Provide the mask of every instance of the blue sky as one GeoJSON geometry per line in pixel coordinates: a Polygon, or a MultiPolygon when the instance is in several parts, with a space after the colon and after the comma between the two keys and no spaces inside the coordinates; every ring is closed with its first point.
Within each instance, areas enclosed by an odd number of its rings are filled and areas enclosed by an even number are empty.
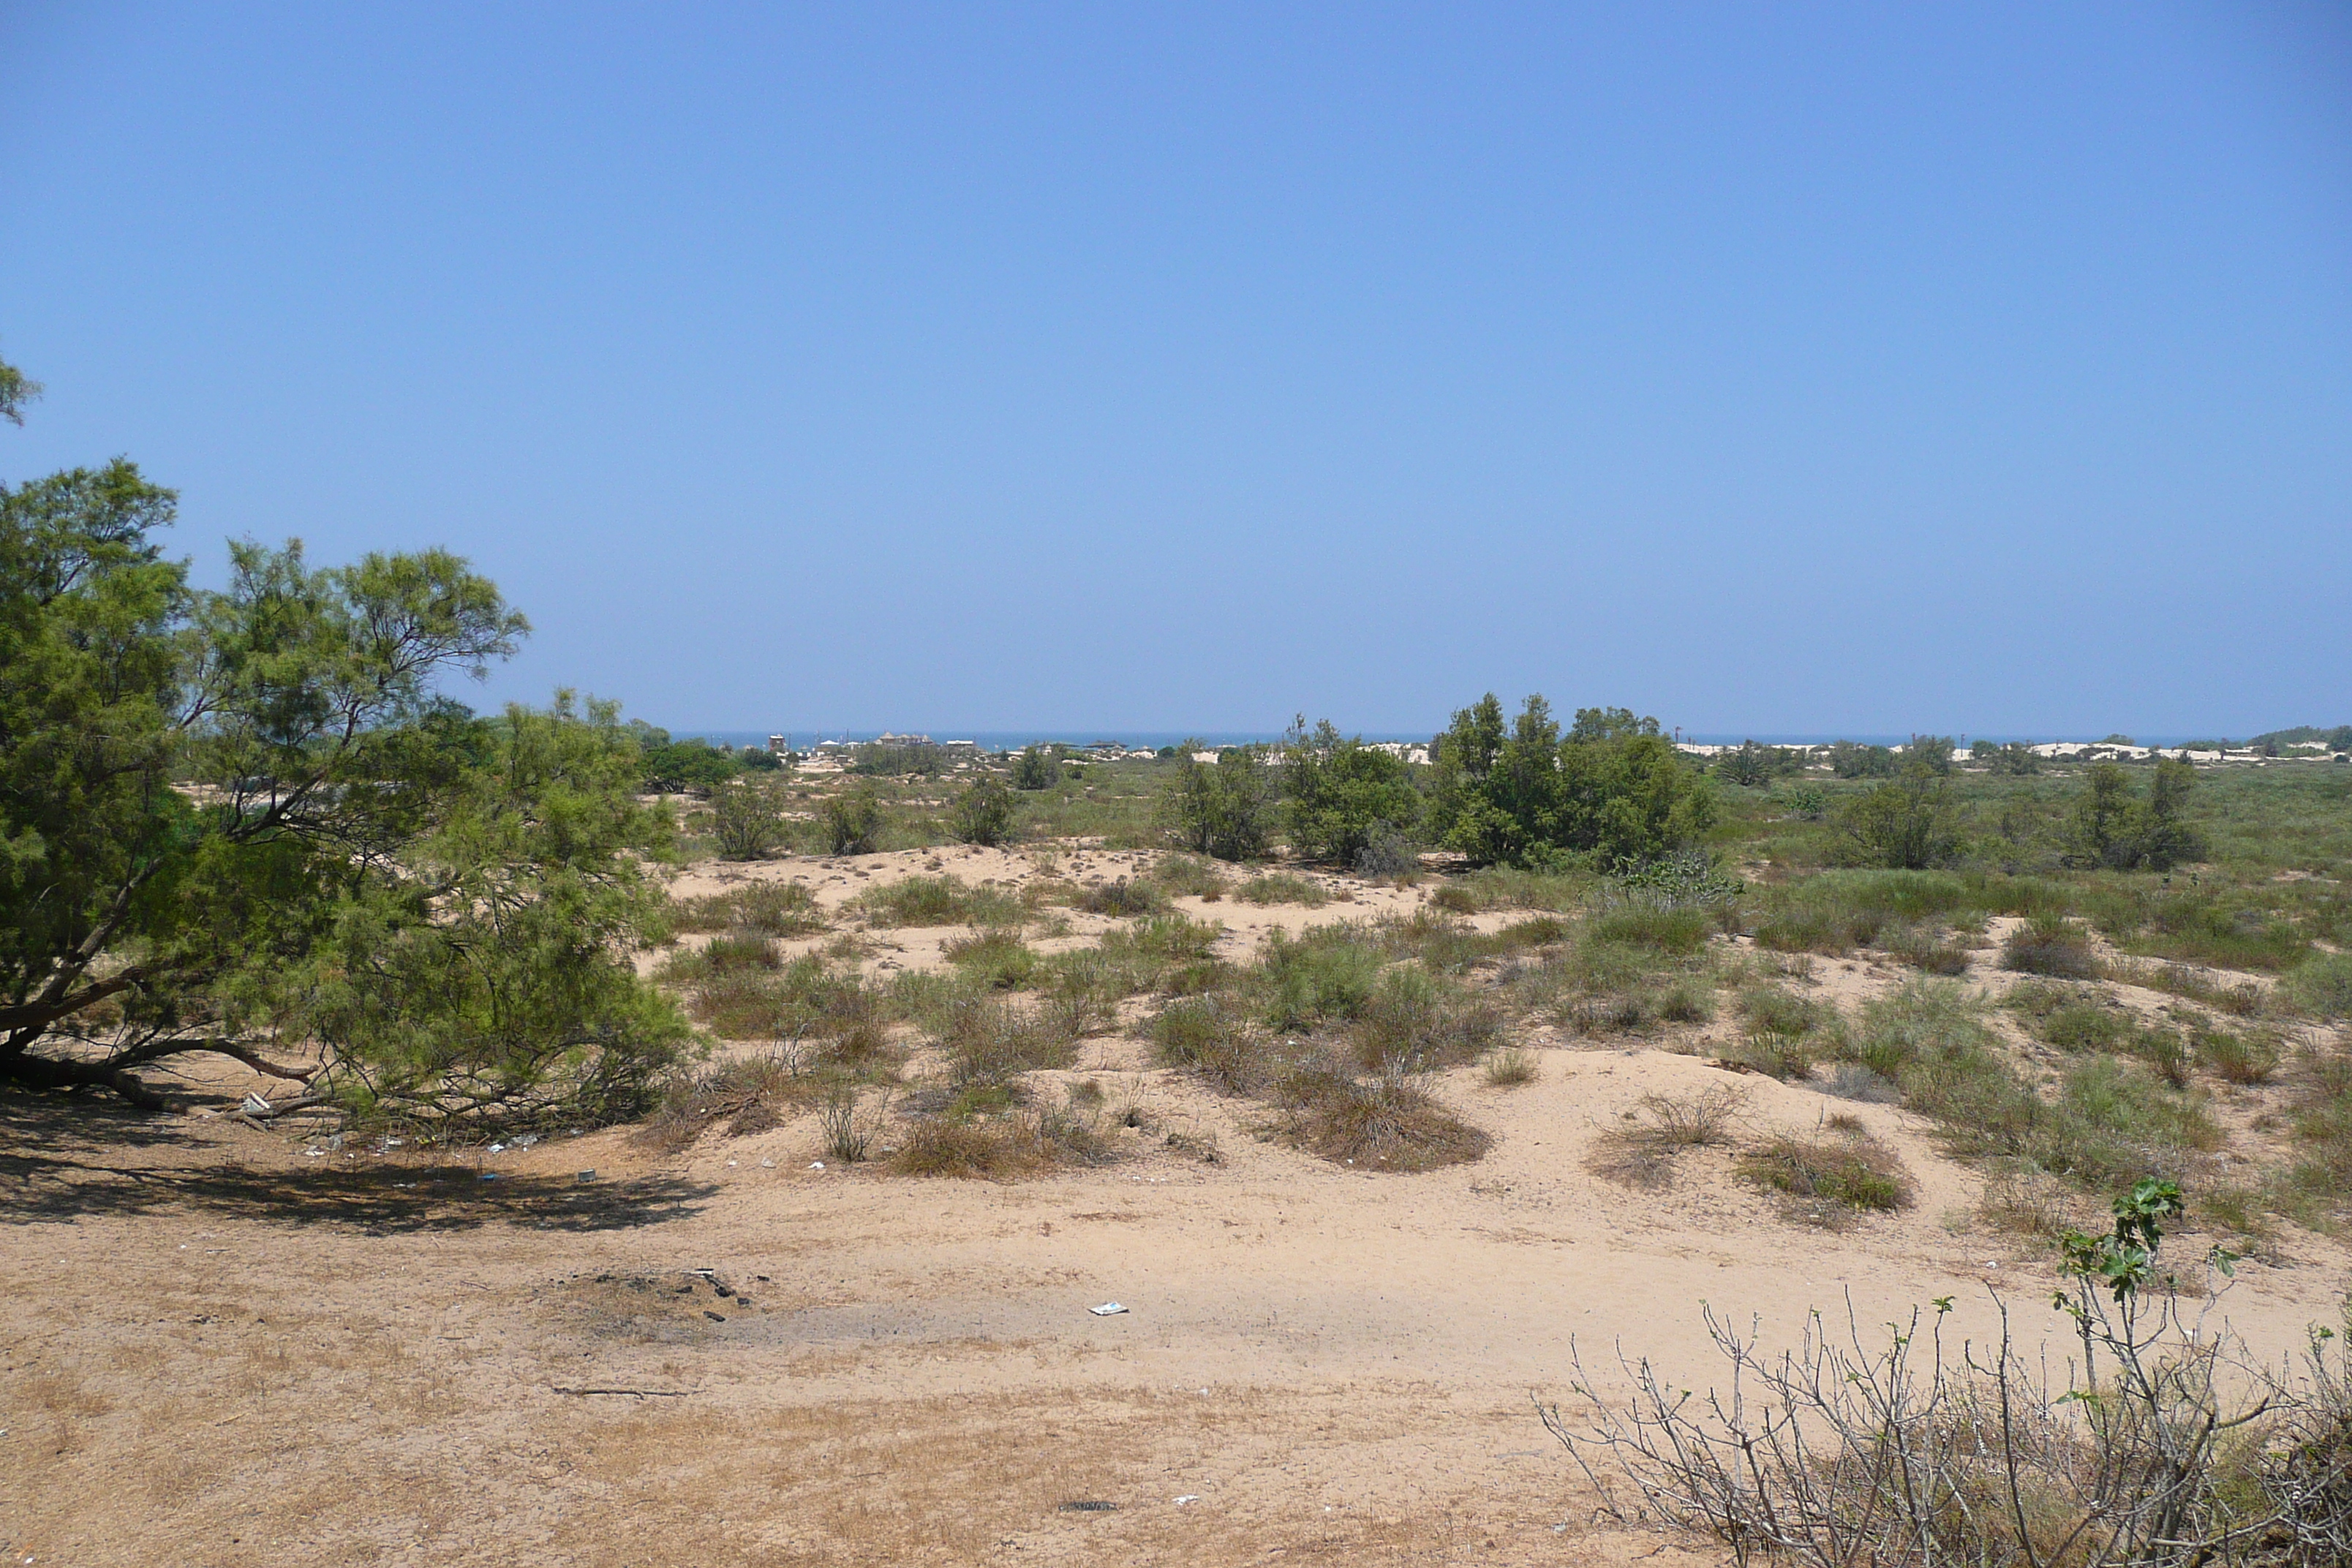
{"type": "Polygon", "coordinates": [[[184,495],[178,546],[216,576],[225,537],[303,535],[318,557],[446,542],[497,578],[538,632],[477,700],[584,687],[674,729],[1276,729],[1297,710],[1379,733],[1427,731],[1484,690],[1634,706],[1696,732],[2234,733],[2352,716],[2352,24],[2320,5],[283,6],[0,4],[0,352],[48,386],[26,431],[0,430],[0,476],[129,453],[184,495]]]}

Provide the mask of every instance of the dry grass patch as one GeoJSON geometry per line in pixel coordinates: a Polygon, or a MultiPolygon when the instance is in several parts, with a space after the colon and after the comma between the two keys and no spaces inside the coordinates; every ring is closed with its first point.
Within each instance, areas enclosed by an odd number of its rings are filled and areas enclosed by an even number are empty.
{"type": "Polygon", "coordinates": [[[1490,1087],[1500,1089],[1518,1088],[1535,1082],[1540,1077],[1538,1059],[1533,1052],[1519,1047],[1512,1047],[1496,1050],[1488,1057],[1483,1073],[1484,1081],[1490,1087]]]}
{"type": "Polygon", "coordinates": [[[1625,1185],[1654,1192],[1671,1184],[1675,1159],[1686,1149],[1729,1145],[1746,1096],[1735,1089],[1718,1086],[1690,1095],[1645,1094],[1635,1109],[1623,1113],[1623,1124],[1602,1131],[1587,1163],[1596,1174],[1625,1185]]]}
{"type": "Polygon", "coordinates": [[[1460,1121],[1423,1090],[1401,1077],[1383,1076],[1361,1081],[1333,1062],[1324,1061],[1294,1071],[1277,1091],[1288,1118],[1286,1132],[1292,1142],[1331,1162],[1369,1170],[1404,1173],[1423,1172],[1480,1159],[1493,1142],[1488,1134],[1460,1121]]]}
{"type": "Polygon", "coordinates": [[[1782,1134],[1743,1154],[1738,1163],[1739,1175],[1751,1184],[1782,1195],[1790,1216],[1825,1228],[1842,1228],[1864,1212],[1891,1212],[1912,1206],[1916,1186],[1897,1155],[1868,1132],[1856,1118],[1838,1114],[1828,1119],[1825,1136],[1808,1138],[1782,1134]]]}

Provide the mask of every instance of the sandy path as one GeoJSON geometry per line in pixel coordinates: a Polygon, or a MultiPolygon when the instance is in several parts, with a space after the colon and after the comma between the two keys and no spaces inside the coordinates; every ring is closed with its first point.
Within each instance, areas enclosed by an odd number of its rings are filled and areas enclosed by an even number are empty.
{"type": "MultiPolygon", "coordinates": [[[[1918,1207],[1834,1236],[1794,1226],[1724,1176],[1721,1152],[1693,1154],[1664,1194],[1626,1192],[1583,1168],[1591,1138],[1644,1093],[1737,1082],[1752,1128],[1811,1126],[1838,1101],[1662,1051],[1547,1050],[1538,1083],[1505,1093],[1457,1074],[1444,1092],[1498,1141],[1480,1163],[1413,1177],[1360,1175],[1251,1136],[1257,1110],[1154,1071],[1120,1076],[1166,1125],[1215,1132],[1223,1163],[1207,1166],[1139,1133],[1120,1163],[1014,1186],[904,1180],[867,1167],[817,1172],[810,1121],[652,1163],[612,1132],[447,1163],[307,1160],[284,1138],[216,1121],[106,1120],[78,1131],[49,1105],[7,1103],[0,1282],[12,1331],[0,1384],[0,1534],[14,1560],[59,1563],[440,1563],[621,1564],[1036,1561],[1622,1562],[1660,1546],[1653,1537],[1601,1531],[1529,1409],[1529,1391],[1562,1392],[1570,1336],[1605,1358],[1615,1339],[1703,1376],[1702,1300],[1787,1337],[1808,1308],[1853,1300],[1865,1325],[1951,1292],[1971,1332],[1988,1323],[1986,1283],[2000,1282],[2032,1324],[2049,1278],[2011,1247],[1951,1220],[1974,1202],[1977,1177],[1936,1157],[1915,1119],[1885,1107],[1853,1107],[1903,1153],[1923,1186],[1918,1207]],[[1117,1511],[1063,1512],[1062,1502],[1099,1500],[1117,1511]]],[[[2312,1242],[2291,1268],[2249,1268],[2229,1310],[2257,1342],[2282,1349],[2333,1309],[2347,1258],[2312,1242]]]]}

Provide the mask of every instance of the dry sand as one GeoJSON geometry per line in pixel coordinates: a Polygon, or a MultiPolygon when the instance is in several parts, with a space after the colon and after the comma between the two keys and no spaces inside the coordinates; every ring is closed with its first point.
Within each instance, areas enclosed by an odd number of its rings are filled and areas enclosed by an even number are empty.
{"type": "MultiPolygon", "coordinates": [[[[1717,1563],[1709,1543],[1607,1526],[1535,1416],[1532,1399],[1565,1396],[1571,1339],[1601,1365],[1620,1342],[1693,1383],[1714,1374],[1699,1316],[1704,1302],[1785,1342],[1814,1307],[1874,1325],[1950,1294],[1967,1332],[1989,1327],[1994,1289],[2063,1349],[2042,1262],[1969,1219],[1982,1178],[1937,1154],[1918,1118],[1715,1068],[1657,1039],[1574,1048],[1539,1037],[1540,1079],[1503,1091],[1459,1070],[1438,1091],[1496,1142],[1482,1162],[1418,1176],[1361,1174],[1257,1136],[1264,1110],[1147,1066],[1137,1040],[1092,1039],[1077,1071],[1152,1115],[1118,1163],[1011,1185],[905,1179],[870,1166],[822,1169],[814,1118],[657,1159],[610,1131],[497,1152],[305,1155],[307,1140],[208,1116],[151,1118],[0,1098],[0,1273],[9,1331],[0,1366],[0,1539],[8,1563],[101,1565],[275,1563],[775,1564],[923,1562],[1717,1563]],[[1832,1234],[1799,1226],[1729,1177],[1727,1152],[1690,1153],[1664,1194],[1629,1192],[1587,1170],[1594,1139],[1646,1094],[1736,1086],[1748,1131],[1815,1128],[1833,1108],[1859,1114],[1918,1178],[1917,1206],[1832,1234]],[[1169,1131],[1215,1140],[1216,1164],[1169,1147],[1169,1131]]],[[[2348,1260],[2333,1244],[2297,1233],[2274,1262],[2244,1268],[2226,1308],[2255,1343],[2280,1352],[2336,1311],[2348,1260]]],[[[1364,891],[1319,911],[1185,902],[1255,942],[1267,928],[1412,905],[1421,893],[1364,891]]],[[[813,883],[830,904],[932,856],[761,866],[813,883]]],[[[1822,963],[1818,984],[1852,998],[1893,979],[1866,966],[1822,963]]],[[[866,963],[933,963],[940,932],[904,931],[866,963]]],[[[947,855],[968,881],[1034,874],[1024,858],[947,855]]],[[[1063,876],[1132,874],[1134,857],[1064,855],[1063,876]]],[[[225,1098],[260,1085],[224,1073],[204,1086],[225,1098]]]]}

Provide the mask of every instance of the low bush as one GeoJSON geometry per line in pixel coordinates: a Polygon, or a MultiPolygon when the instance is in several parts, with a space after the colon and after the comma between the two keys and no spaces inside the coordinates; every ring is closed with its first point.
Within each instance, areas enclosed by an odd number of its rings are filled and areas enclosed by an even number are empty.
{"type": "Polygon", "coordinates": [[[1822,1004],[1804,998],[1777,985],[1754,986],[1741,993],[1737,1006],[1749,1034],[1802,1037],[1822,1027],[1832,1017],[1832,1011],[1822,1004]]]}
{"type": "Polygon", "coordinates": [[[810,890],[800,883],[759,881],[742,884],[727,891],[705,897],[674,900],[670,907],[671,928],[680,932],[703,932],[739,929],[769,936],[784,937],[811,934],[826,929],[825,918],[810,890]]]}
{"type": "Polygon", "coordinates": [[[1459,914],[1475,913],[1481,907],[1481,900],[1470,888],[1458,883],[1448,883],[1433,889],[1427,900],[1429,906],[1439,910],[1459,914]]]}
{"type": "Polygon", "coordinates": [[[1354,868],[1359,877],[1406,887],[1418,879],[1422,870],[1418,851],[1403,835],[1392,830],[1376,833],[1354,856],[1354,868]]]}
{"type": "Polygon", "coordinates": [[[884,823],[884,814],[877,794],[868,785],[838,793],[825,802],[820,824],[829,852],[835,855],[865,855],[877,850],[884,823]]]}
{"type": "Polygon", "coordinates": [[[950,828],[959,842],[986,847],[1003,846],[1011,837],[1015,812],[1013,794],[1003,781],[991,774],[974,780],[958,798],[951,812],[950,828]]]}
{"type": "Polygon", "coordinates": [[[949,942],[942,951],[949,961],[971,979],[993,990],[1016,990],[1027,985],[1041,965],[1038,954],[1023,943],[1017,932],[1008,928],[992,928],[975,936],[949,942]]]}
{"type": "Polygon", "coordinates": [[[1419,1173],[1479,1159],[1492,1144],[1490,1136],[1454,1117],[1427,1093],[1402,1078],[1384,1075],[1362,1081],[1328,1059],[1295,1069],[1277,1087],[1278,1100],[1288,1115],[1285,1131],[1292,1141],[1328,1160],[1363,1170],[1399,1173],[1419,1173]]]}
{"type": "Polygon", "coordinates": [[[1715,923],[1706,910],[1695,908],[1675,908],[1646,900],[1620,902],[1592,916],[1589,929],[1596,940],[1644,947],[1662,952],[1682,955],[1696,954],[1704,945],[1715,923]]]}
{"type": "Polygon", "coordinates": [[[1415,965],[1399,965],[1381,973],[1349,1026],[1349,1044],[1356,1063],[1366,1070],[1388,1075],[1416,1074],[1475,1059],[1499,1042],[1505,1022],[1498,1008],[1481,995],[1432,975],[1415,965]]]}
{"type": "Polygon", "coordinates": [[[953,1005],[939,1043],[950,1058],[950,1081],[957,1087],[1002,1086],[1026,1071],[1067,1068],[1075,1058],[1075,1038],[1042,1013],[1022,1012],[992,1000],[974,997],[953,1005]]]}
{"type": "Polygon", "coordinates": [[[1231,1092],[1252,1092],[1263,1087],[1263,1053],[1246,1018],[1231,996],[1215,994],[1171,1001],[1152,1021],[1149,1032],[1157,1061],[1163,1066],[1196,1071],[1231,1092]]]}
{"type": "Polygon", "coordinates": [[[1731,1058],[1777,1079],[1786,1081],[1808,1079],[1812,1074],[1815,1056],[1804,1037],[1764,1031],[1748,1033],[1731,1054],[1731,1058]]]}
{"type": "Polygon", "coordinates": [[[950,873],[934,876],[916,876],[870,889],[857,899],[857,906],[878,924],[900,927],[929,927],[944,925],[1018,925],[1025,911],[1018,900],[998,889],[970,887],[950,873]]]}
{"type": "Polygon", "coordinates": [[[2289,997],[2300,1007],[2316,1016],[2329,1020],[2352,1018],[2352,953],[2315,953],[2293,969],[2285,977],[2284,988],[2289,997]]]}
{"type": "Polygon", "coordinates": [[[1749,1183],[1784,1195],[1792,1216],[1829,1228],[1839,1228],[1859,1212],[1890,1212],[1911,1206],[1916,1198],[1916,1185],[1897,1155],[1858,1126],[1818,1139],[1779,1134],[1740,1157],[1739,1174],[1749,1183]]]}
{"type": "Polygon", "coordinates": [[[1240,885],[1233,896],[1243,901],[1258,905],[1297,905],[1312,909],[1322,908],[1329,900],[1324,887],[1311,879],[1289,873],[1268,873],[1253,877],[1240,885]]]}
{"type": "Polygon", "coordinates": [[[1266,1026],[1280,1032],[1306,1032],[1328,1023],[1353,1019],[1370,997],[1383,963],[1381,953],[1357,927],[1326,927],[1293,938],[1278,931],[1271,934],[1255,977],[1266,1026]]]}
{"type": "Polygon", "coordinates": [[[2134,1032],[2130,1016],[2120,1009],[2080,1001],[2062,1007],[2040,1021],[2037,1034],[2053,1047],[2074,1054],[2120,1050],[2126,1048],[2134,1032]]]}
{"type": "Polygon", "coordinates": [[[1157,912],[1166,908],[1165,897],[1157,887],[1147,881],[1131,881],[1123,877],[1110,882],[1088,884],[1080,889],[1075,905],[1087,912],[1125,919],[1157,912]]]}
{"type": "Polygon", "coordinates": [[[1939,931],[1927,926],[1905,924],[1882,932],[1877,946],[1895,960],[1931,974],[1955,976],[1967,973],[1969,951],[1939,931]]]}
{"type": "Polygon", "coordinates": [[[1229,888],[1228,879],[1212,859],[1182,852],[1171,852],[1162,857],[1147,874],[1151,881],[1171,895],[1197,897],[1213,900],[1223,897],[1229,888]]]}
{"type": "Polygon", "coordinates": [[[1634,1110],[1623,1112],[1622,1124],[1604,1131],[1594,1142],[1588,1162],[1595,1173],[1615,1182],[1647,1190],[1660,1190],[1671,1183],[1675,1157],[1691,1148],[1729,1145],[1745,1097],[1728,1087],[1715,1087],[1695,1094],[1678,1095],[1644,1095],[1634,1110]]]}
{"type": "Polygon", "coordinates": [[[2057,917],[2038,917],[2013,930],[2002,943],[2001,967],[2010,971],[2065,979],[2095,979],[2101,973],[2101,966],[2087,933],[2071,922],[2057,917]]]}
{"type": "Polygon", "coordinates": [[[1042,1153],[1033,1139],[1023,1137],[1020,1129],[1008,1123],[984,1123],[927,1117],[908,1127],[892,1163],[894,1170],[908,1175],[1002,1181],[1034,1170],[1042,1163],[1042,1153]]]}
{"type": "Polygon", "coordinates": [[[2270,1082],[2281,1064],[2281,1052],[2275,1040],[2265,1036],[2242,1034],[2219,1028],[2200,1028],[2194,1032],[2191,1043],[2198,1059],[2224,1081],[2240,1086],[2253,1086],[2270,1082]]]}
{"type": "Polygon", "coordinates": [[[1496,1050],[1487,1058],[1482,1075],[1487,1086],[1499,1089],[1522,1087],[1537,1080],[1540,1074],[1539,1062],[1535,1053],[1520,1047],[1512,1047],[1496,1050]]]}
{"type": "Polygon", "coordinates": [[[712,1127],[723,1125],[730,1135],[738,1136],[766,1131],[782,1123],[783,1110],[795,1109],[820,1092],[821,1080],[782,1056],[767,1056],[726,1062],[698,1072],[679,1074],[663,1088],[654,1111],[633,1135],[633,1142],[671,1154],[690,1145],[712,1127]]]}

